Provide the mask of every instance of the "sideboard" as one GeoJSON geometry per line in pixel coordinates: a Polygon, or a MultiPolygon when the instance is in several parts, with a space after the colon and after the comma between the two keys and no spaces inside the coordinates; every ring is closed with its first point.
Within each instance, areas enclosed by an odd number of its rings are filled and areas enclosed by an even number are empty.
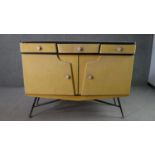
{"type": "Polygon", "coordinates": [[[119,103],[119,97],[129,96],[130,92],[134,60],[134,57],[136,49],[136,44],[133,42],[57,42],[41,42],[20,42],[20,48],[22,56],[23,74],[24,79],[25,95],[35,97],[33,109],[38,101],[39,103],[39,98],[55,99],[79,101],[84,100],[92,100],[101,101],[98,99],[103,99],[107,98],[118,99],[119,103]]]}

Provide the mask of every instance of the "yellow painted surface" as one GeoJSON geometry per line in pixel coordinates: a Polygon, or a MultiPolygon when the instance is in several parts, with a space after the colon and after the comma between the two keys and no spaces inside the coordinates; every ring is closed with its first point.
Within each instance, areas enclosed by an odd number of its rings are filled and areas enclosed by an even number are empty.
{"type": "MultiPolygon", "coordinates": [[[[132,76],[133,64],[134,57],[132,56],[109,56],[106,55],[102,56],[98,56],[98,59],[93,61],[88,61],[87,60],[85,64],[83,64],[82,69],[84,69],[84,74],[81,74],[80,77],[82,81],[81,91],[81,95],[122,95],[126,94],[125,95],[130,93],[130,89],[132,76]]],[[[87,59],[87,57],[81,56],[80,59],[87,59]]],[[[95,56],[92,56],[92,60],[93,58],[95,56]]]]}
{"type": "Polygon", "coordinates": [[[134,54],[136,49],[136,45],[132,44],[134,45],[122,45],[124,44],[121,45],[117,44],[119,45],[115,44],[102,44],[100,49],[100,53],[106,53],[111,54],[109,53],[113,54],[111,53],[124,54],[134,54]]]}
{"type": "Polygon", "coordinates": [[[48,94],[59,95],[74,95],[73,77],[71,64],[68,62],[64,62],[58,59],[56,55],[32,55],[24,54],[26,55],[22,55],[23,67],[24,80],[25,90],[26,94],[37,94],[44,95],[48,94]],[[68,80],[68,76],[70,76],[69,78],[68,80]]]}
{"type": "Polygon", "coordinates": [[[132,44],[131,45],[123,44],[102,44],[101,46],[98,44],[57,44],[58,50],[58,54],[57,52],[56,43],[21,43],[20,48],[22,53],[28,53],[26,54],[22,54],[23,73],[24,79],[25,94],[29,96],[47,98],[54,98],[66,100],[88,100],[110,98],[125,96],[129,96],[131,84],[133,65],[134,59],[134,55],[120,55],[123,54],[134,54],[136,46],[132,44]],[[115,53],[116,55],[109,55],[115,53]],[[45,53],[50,53],[52,54],[44,54],[45,53]],[[42,54],[38,54],[40,51],[42,54]],[[74,53],[80,53],[77,55],[74,53]],[[97,55],[93,55],[94,52],[97,55]],[[108,55],[103,55],[105,54],[110,54],[108,55]]]}
{"type": "Polygon", "coordinates": [[[56,44],[54,43],[20,43],[20,48],[21,52],[33,52],[31,53],[40,52],[45,52],[56,53],[57,52],[56,48],[56,44]]]}
{"type": "Polygon", "coordinates": [[[82,90],[82,85],[85,72],[86,64],[93,61],[97,60],[99,56],[97,55],[98,56],[94,55],[80,55],[79,58],[79,89],[80,95],[82,90]]]}
{"type": "Polygon", "coordinates": [[[79,86],[78,79],[78,56],[72,55],[59,55],[60,60],[67,62],[69,62],[71,65],[73,73],[73,82],[75,90],[75,94],[78,94],[78,84],[79,86]]]}
{"type": "Polygon", "coordinates": [[[98,53],[99,51],[99,44],[58,44],[58,49],[59,53],[98,53]]]}

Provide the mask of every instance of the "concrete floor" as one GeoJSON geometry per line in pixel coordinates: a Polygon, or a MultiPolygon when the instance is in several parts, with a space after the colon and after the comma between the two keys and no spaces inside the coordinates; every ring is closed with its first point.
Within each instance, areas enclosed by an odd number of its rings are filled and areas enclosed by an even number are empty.
{"type": "MultiPolygon", "coordinates": [[[[125,115],[124,119],[121,118],[121,114],[118,108],[109,106],[99,103],[92,101],[81,102],[61,101],[35,109],[34,113],[34,117],[30,119],[28,116],[33,100],[33,98],[24,96],[23,88],[0,88],[0,120],[3,121],[60,121],[123,121],[121,120],[128,121],[155,121],[155,89],[148,86],[139,86],[132,88],[131,95],[128,97],[121,99],[123,108],[125,115]]],[[[44,99],[40,101],[45,101],[44,99]]]]}

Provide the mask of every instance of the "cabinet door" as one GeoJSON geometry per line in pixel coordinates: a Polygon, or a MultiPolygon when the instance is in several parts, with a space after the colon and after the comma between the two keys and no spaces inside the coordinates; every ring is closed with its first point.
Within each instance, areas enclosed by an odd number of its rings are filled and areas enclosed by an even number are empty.
{"type": "Polygon", "coordinates": [[[80,56],[80,91],[81,95],[128,95],[130,91],[131,80],[132,76],[133,64],[134,56],[126,56],[120,55],[122,56],[117,55],[115,56],[105,55],[103,56],[80,56]]]}
{"type": "Polygon", "coordinates": [[[22,57],[23,65],[24,83],[25,87],[25,91],[27,95],[35,95],[33,94],[40,95],[74,95],[75,93],[73,82],[73,74],[72,67],[71,63],[60,60],[57,56],[58,55],[31,54],[23,54],[22,57]]]}
{"type": "Polygon", "coordinates": [[[79,72],[78,57],[77,55],[59,55],[60,60],[62,60],[62,61],[70,63],[72,68],[72,74],[73,76],[72,77],[74,85],[75,95],[78,95],[79,93],[79,73],[77,72],[79,72]]]}

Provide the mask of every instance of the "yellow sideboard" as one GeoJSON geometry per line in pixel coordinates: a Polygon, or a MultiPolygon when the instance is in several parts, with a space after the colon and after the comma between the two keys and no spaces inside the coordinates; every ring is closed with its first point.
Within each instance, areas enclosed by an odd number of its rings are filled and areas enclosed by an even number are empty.
{"type": "Polygon", "coordinates": [[[25,94],[32,97],[53,98],[67,100],[86,100],[106,98],[112,98],[124,96],[128,96],[130,94],[130,90],[132,77],[134,58],[136,47],[136,43],[122,42],[61,42],[20,42],[20,48],[22,56],[23,72],[24,80],[25,94]]]}

